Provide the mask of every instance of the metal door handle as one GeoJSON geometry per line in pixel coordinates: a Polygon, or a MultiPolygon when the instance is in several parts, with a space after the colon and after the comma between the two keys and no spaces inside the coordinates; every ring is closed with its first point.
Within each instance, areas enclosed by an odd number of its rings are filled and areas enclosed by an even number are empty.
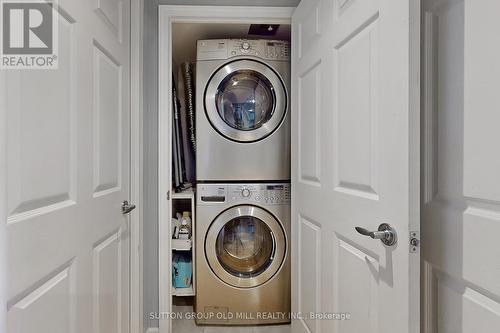
{"type": "Polygon", "coordinates": [[[122,214],[127,214],[129,213],[136,208],[136,205],[132,204],[128,204],[130,203],[126,200],[124,200],[121,206],[122,214]]]}
{"type": "Polygon", "coordinates": [[[390,225],[386,223],[381,223],[377,231],[370,231],[364,228],[360,227],[355,227],[355,230],[362,235],[370,237],[374,239],[380,239],[382,243],[388,246],[394,246],[397,242],[397,234],[395,230],[390,225]]]}

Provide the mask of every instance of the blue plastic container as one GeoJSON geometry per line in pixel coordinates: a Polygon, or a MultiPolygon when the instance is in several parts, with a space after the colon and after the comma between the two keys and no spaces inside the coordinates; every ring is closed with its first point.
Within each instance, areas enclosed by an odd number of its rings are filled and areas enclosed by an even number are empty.
{"type": "Polygon", "coordinates": [[[190,251],[184,253],[180,252],[173,254],[172,266],[172,283],[175,288],[187,288],[191,286],[192,282],[192,260],[190,251]]]}

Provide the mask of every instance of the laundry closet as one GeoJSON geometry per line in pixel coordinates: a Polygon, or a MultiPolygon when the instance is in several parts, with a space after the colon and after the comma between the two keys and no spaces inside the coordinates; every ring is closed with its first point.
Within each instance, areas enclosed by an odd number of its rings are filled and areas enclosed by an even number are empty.
{"type": "Polygon", "coordinates": [[[426,0],[163,0],[89,1],[2,3],[3,33],[0,78],[0,270],[0,331],[12,333],[93,332],[120,333],[247,332],[335,332],[346,333],[491,332],[500,322],[499,248],[500,218],[500,155],[495,154],[500,137],[498,88],[500,45],[487,38],[500,29],[500,1],[426,0]],[[25,67],[20,59],[53,58],[54,68],[25,67]]]}
{"type": "Polygon", "coordinates": [[[160,90],[160,94],[171,93],[171,118],[167,120],[165,129],[169,130],[170,188],[167,192],[170,219],[160,219],[160,260],[165,260],[165,271],[171,271],[168,276],[160,274],[160,297],[166,297],[171,313],[182,314],[172,320],[173,331],[185,329],[186,325],[236,325],[289,324],[291,306],[290,257],[290,149],[290,48],[291,30],[288,20],[271,18],[268,22],[259,20],[254,24],[248,20],[244,23],[190,22],[173,22],[171,26],[171,91],[160,90]],[[280,317],[262,317],[261,313],[282,313],[280,317]]]}
{"type": "Polygon", "coordinates": [[[215,326],[230,330],[242,325],[253,331],[277,324],[286,331],[294,324],[302,331],[330,330],[339,325],[346,331],[370,331],[370,321],[344,320],[347,316],[378,318],[378,330],[400,332],[418,322],[418,273],[419,262],[418,173],[419,151],[418,78],[418,24],[413,15],[418,11],[411,1],[403,1],[401,7],[391,3],[310,0],[301,2],[298,7],[159,6],[157,35],[145,35],[145,48],[151,39],[158,38],[157,62],[158,69],[145,74],[146,79],[157,78],[158,86],[145,87],[145,102],[150,103],[156,96],[158,104],[145,119],[146,149],[158,153],[158,161],[147,159],[146,173],[157,169],[158,177],[146,175],[145,190],[158,189],[148,197],[158,199],[158,205],[145,208],[146,221],[157,221],[158,230],[150,229],[144,237],[145,327],[159,327],[160,332],[207,331],[207,327],[215,326]],[[379,309],[407,311],[409,317],[387,325],[379,309]],[[336,315],[340,321],[317,319],[315,315],[336,315]],[[158,244],[145,241],[158,238],[158,244]]]}

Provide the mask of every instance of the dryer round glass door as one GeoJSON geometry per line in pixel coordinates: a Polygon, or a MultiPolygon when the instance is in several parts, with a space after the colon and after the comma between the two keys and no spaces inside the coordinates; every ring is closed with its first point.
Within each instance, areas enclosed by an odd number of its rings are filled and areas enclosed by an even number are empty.
{"type": "Polygon", "coordinates": [[[208,83],[205,94],[205,107],[207,116],[214,129],[228,139],[239,142],[254,142],[262,139],[273,133],[281,124],[286,113],[287,99],[285,88],[279,76],[268,66],[260,62],[252,60],[236,60],[225,65],[217,70],[208,83]]]}
{"type": "Polygon", "coordinates": [[[205,243],[205,251],[208,262],[213,272],[224,282],[233,286],[245,288],[253,287],[263,284],[273,277],[279,270],[284,260],[286,251],[286,242],[284,232],[278,220],[268,212],[256,206],[243,205],[233,207],[225,211],[214,220],[207,233],[205,243]]]}

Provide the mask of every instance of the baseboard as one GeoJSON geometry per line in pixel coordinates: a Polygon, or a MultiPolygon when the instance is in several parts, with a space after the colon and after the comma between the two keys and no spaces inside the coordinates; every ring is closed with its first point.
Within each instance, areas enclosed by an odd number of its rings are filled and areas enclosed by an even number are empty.
{"type": "Polygon", "coordinates": [[[146,333],[157,333],[159,332],[159,328],[157,327],[149,327],[146,331],[146,333]]]}

